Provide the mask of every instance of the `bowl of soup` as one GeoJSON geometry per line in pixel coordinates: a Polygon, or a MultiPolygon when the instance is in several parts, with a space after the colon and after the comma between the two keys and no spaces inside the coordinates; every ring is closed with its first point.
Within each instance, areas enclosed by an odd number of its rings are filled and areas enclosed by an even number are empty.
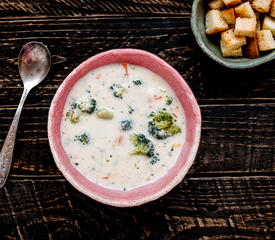
{"type": "Polygon", "coordinates": [[[201,127],[201,116],[198,104],[190,88],[178,72],[162,59],[155,55],[145,51],[136,49],[115,49],[95,55],[82,63],[70,73],[57,90],[50,107],[48,119],[48,138],[55,163],[66,179],[78,190],[93,199],[102,203],[119,207],[128,207],[137,206],[156,199],[164,195],[181,182],[194,161],[199,144],[201,127]]]}

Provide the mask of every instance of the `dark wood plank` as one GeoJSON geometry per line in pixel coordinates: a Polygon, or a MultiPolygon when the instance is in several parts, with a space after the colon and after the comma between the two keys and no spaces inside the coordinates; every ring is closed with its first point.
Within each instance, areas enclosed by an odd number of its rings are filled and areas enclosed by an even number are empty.
{"type": "Polygon", "coordinates": [[[70,184],[63,179],[51,180],[8,180],[7,184],[0,192],[0,233],[3,239],[13,239],[18,238],[27,239],[153,239],[272,239],[275,231],[273,214],[275,214],[274,203],[275,177],[253,177],[247,178],[239,177],[237,178],[196,178],[186,179],[167,195],[158,200],[136,208],[121,209],[103,205],[90,199],[72,188],[70,184]]]}
{"type": "Polygon", "coordinates": [[[36,106],[48,106],[58,87],[63,80],[76,66],[89,57],[102,51],[114,48],[123,48],[128,47],[145,49],[158,55],[176,68],[189,84],[198,100],[202,104],[227,103],[243,103],[275,102],[275,71],[273,62],[254,69],[235,71],[218,66],[201,52],[196,43],[190,28],[189,13],[178,16],[161,17],[131,16],[113,16],[77,17],[59,18],[55,17],[45,18],[34,18],[0,19],[0,47],[1,51],[0,64],[0,106],[17,106],[22,90],[22,84],[18,74],[17,65],[17,57],[22,45],[31,40],[41,41],[49,47],[51,52],[54,56],[54,63],[61,62],[53,65],[48,77],[41,85],[34,89],[26,104],[36,104],[36,106]]]}
{"type": "Polygon", "coordinates": [[[134,0],[126,0],[122,1],[116,0],[109,1],[99,0],[65,0],[55,1],[47,0],[39,1],[17,0],[1,0],[0,5],[0,15],[9,17],[14,16],[31,16],[36,15],[57,16],[82,16],[101,13],[114,14],[120,13],[129,14],[145,13],[150,14],[177,14],[191,10],[192,0],[187,0],[183,1],[177,0],[144,0],[140,1],[134,0]]]}
{"type": "MultiPolygon", "coordinates": [[[[275,164],[274,160],[275,150],[275,130],[274,126],[275,118],[275,104],[255,104],[251,105],[201,105],[202,117],[202,134],[201,141],[197,157],[190,172],[192,174],[236,174],[244,172],[249,173],[263,173],[275,170],[275,164]]],[[[13,161],[12,175],[54,175],[59,174],[52,158],[48,144],[47,135],[47,120],[48,108],[25,107],[23,110],[19,126],[13,161]]],[[[0,108],[0,146],[2,145],[14,113],[16,108],[0,108]]]]}

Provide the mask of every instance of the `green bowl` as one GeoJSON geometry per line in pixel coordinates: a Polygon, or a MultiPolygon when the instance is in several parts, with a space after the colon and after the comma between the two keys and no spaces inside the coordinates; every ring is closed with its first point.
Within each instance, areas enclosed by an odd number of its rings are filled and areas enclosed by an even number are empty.
{"type": "Polygon", "coordinates": [[[243,69],[255,67],[275,59],[275,50],[272,51],[265,54],[261,57],[253,59],[243,57],[235,58],[224,58],[221,53],[219,42],[214,40],[214,36],[206,36],[205,31],[205,15],[208,8],[207,4],[207,0],[194,0],[192,7],[191,24],[192,31],[198,44],[203,51],[211,58],[219,64],[229,68],[239,69],[243,69]]]}

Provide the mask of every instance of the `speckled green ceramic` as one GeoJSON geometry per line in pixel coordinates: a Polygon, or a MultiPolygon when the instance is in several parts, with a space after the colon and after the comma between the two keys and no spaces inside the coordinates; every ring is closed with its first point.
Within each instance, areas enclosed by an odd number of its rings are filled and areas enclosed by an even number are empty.
{"type": "Polygon", "coordinates": [[[243,57],[235,58],[225,58],[222,56],[220,48],[218,42],[213,41],[212,37],[206,36],[205,31],[205,15],[208,8],[207,4],[207,0],[194,0],[192,8],[191,25],[193,33],[198,44],[205,53],[219,64],[231,68],[240,69],[251,68],[273,60],[275,59],[275,51],[264,53],[260,53],[264,56],[255,59],[251,59],[243,57]]]}

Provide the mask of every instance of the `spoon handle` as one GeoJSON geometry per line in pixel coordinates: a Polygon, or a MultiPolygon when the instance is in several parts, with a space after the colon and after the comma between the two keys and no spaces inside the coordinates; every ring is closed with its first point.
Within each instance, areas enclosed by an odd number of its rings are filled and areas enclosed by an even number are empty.
{"type": "Polygon", "coordinates": [[[0,187],[1,189],[4,185],[7,179],[10,169],[12,161],[13,151],[15,143],[16,134],[19,120],[24,103],[27,96],[29,92],[29,88],[24,88],[24,91],[22,95],[21,99],[14,117],[7,136],[3,145],[0,155],[0,187]]]}

